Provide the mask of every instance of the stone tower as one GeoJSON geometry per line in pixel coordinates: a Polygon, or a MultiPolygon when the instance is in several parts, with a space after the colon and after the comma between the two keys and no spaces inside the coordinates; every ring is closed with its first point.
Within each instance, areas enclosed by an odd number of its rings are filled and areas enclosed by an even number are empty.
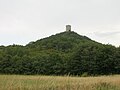
{"type": "Polygon", "coordinates": [[[71,30],[71,25],[66,25],[66,32],[70,32],[71,30]]]}

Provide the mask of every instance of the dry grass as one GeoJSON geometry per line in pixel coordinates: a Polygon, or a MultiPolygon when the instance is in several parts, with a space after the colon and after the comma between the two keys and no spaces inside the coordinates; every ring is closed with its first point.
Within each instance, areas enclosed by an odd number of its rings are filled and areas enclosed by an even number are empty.
{"type": "Polygon", "coordinates": [[[0,90],[120,90],[120,77],[119,75],[111,76],[92,77],[72,77],[62,76],[64,77],[60,76],[31,76],[15,75],[0,75],[0,90]]]}

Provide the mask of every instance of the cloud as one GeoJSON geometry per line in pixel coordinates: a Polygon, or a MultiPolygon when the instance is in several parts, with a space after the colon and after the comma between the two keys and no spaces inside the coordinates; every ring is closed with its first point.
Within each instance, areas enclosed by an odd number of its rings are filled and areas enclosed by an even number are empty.
{"type": "Polygon", "coordinates": [[[117,31],[113,32],[94,32],[94,35],[98,37],[104,38],[105,37],[110,37],[115,36],[120,34],[120,31],[117,31]]]}

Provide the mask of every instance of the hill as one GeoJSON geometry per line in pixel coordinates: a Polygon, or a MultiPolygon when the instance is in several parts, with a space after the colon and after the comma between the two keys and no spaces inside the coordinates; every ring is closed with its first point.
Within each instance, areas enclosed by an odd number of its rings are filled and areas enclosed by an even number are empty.
{"type": "Polygon", "coordinates": [[[65,32],[59,33],[55,35],[53,35],[49,37],[38,40],[35,42],[31,42],[25,46],[28,48],[33,49],[36,51],[43,51],[47,50],[48,51],[52,50],[56,51],[60,53],[67,53],[71,52],[69,53],[73,52],[73,51],[78,45],[86,43],[98,43],[85,36],[82,36],[76,33],[71,31],[72,32],[65,32]]]}
{"type": "Polygon", "coordinates": [[[105,45],[92,40],[89,38],[85,36],[82,36],[74,32],[70,31],[68,32],[64,32],[53,35],[49,37],[38,40],[34,42],[31,42],[25,46],[17,45],[12,45],[5,47],[6,46],[1,46],[0,49],[0,73],[3,74],[32,74],[57,75],[64,75],[68,74],[75,75],[83,75],[84,73],[90,75],[110,74],[113,73],[113,74],[120,73],[120,47],[117,48],[111,45],[105,45]]]}
{"type": "Polygon", "coordinates": [[[36,42],[32,42],[27,45],[28,47],[33,48],[37,48],[35,47],[43,49],[48,49],[63,50],[64,51],[65,49],[65,51],[72,48],[76,46],[77,44],[82,43],[89,41],[93,42],[92,41],[92,40],[85,36],[78,35],[77,33],[73,32],[63,32],[55,35],[53,35],[49,37],[38,40],[36,42]]]}

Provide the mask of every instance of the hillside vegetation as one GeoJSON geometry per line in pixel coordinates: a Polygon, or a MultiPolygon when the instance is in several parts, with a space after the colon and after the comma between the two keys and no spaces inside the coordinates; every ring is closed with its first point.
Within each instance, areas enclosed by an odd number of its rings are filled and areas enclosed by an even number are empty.
{"type": "Polygon", "coordinates": [[[64,32],[57,34],[49,37],[38,40],[34,42],[31,42],[25,46],[17,45],[11,45],[6,47],[4,46],[0,46],[0,73],[3,74],[32,74],[51,75],[81,75],[79,76],[86,75],[99,75],[116,74],[120,74],[120,47],[115,48],[117,47],[110,45],[105,45],[92,40],[85,36],[78,35],[77,33],[73,32],[64,32]]]}

